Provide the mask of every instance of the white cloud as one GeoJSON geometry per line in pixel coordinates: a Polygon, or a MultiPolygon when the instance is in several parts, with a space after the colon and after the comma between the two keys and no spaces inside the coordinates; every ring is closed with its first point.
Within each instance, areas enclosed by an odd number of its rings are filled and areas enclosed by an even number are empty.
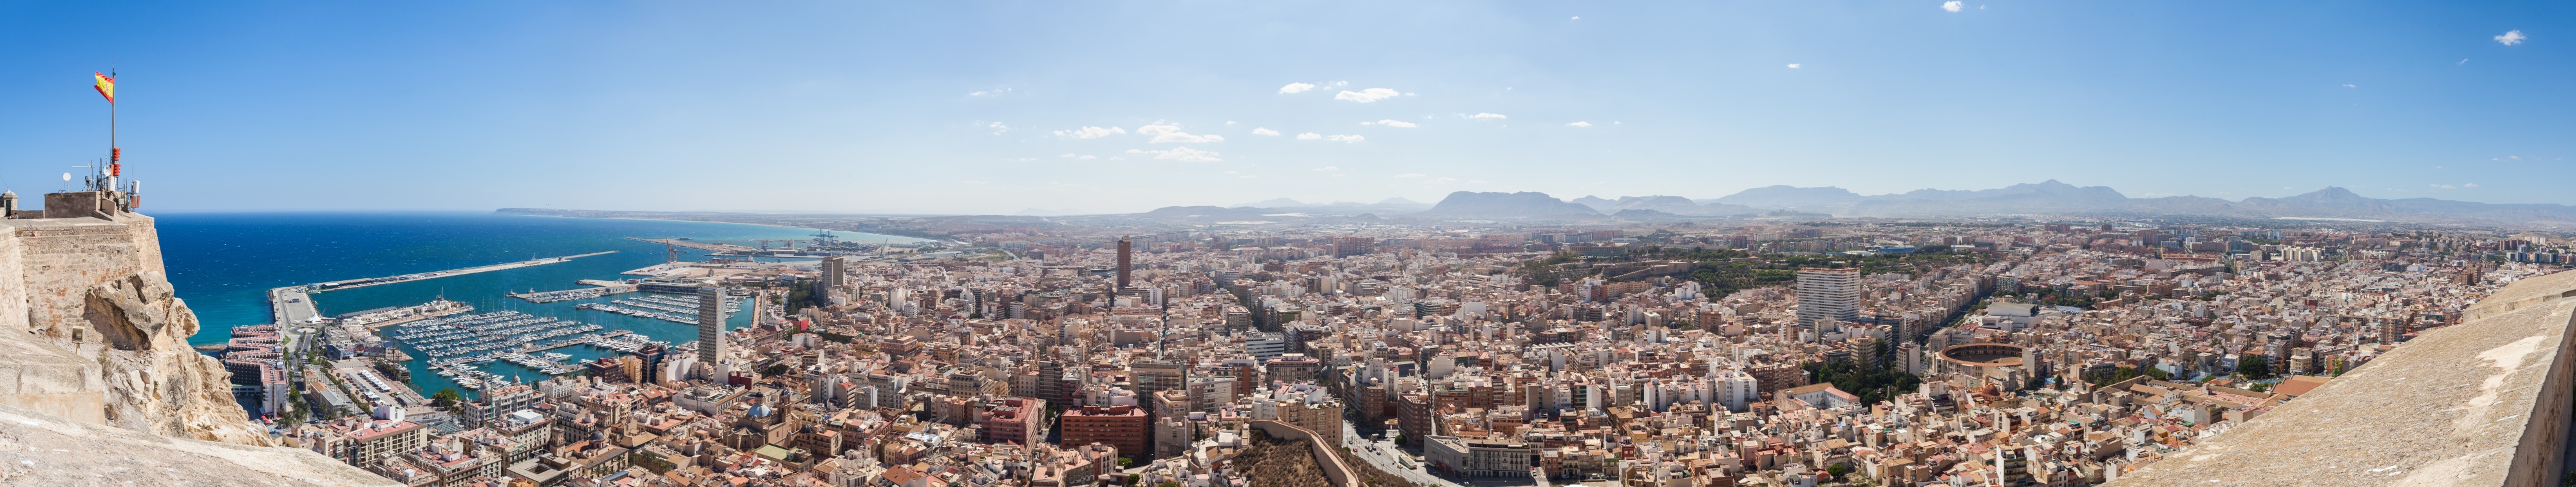
{"type": "Polygon", "coordinates": [[[1173,160],[1183,162],[1222,162],[1218,157],[1219,153],[1211,151],[1193,149],[1185,147],[1177,147],[1169,150],[1149,150],[1131,149],[1126,152],[1130,154],[1149,154],[1158,160],[1173,160]]]}
{"type": "Polygon", "coordinates": [[[1491,119],[1506,119],[1508,116],[1497,114],[1480,112],[1475,114],[1469,115],[1462,114],[1460,117],[1470,119],[1482,120],[1491,119]]]}
{"type": "Polygon", "coordinates": [[[969,97],[997,97],[1011,93],[1013,90],[1009,88],[997,88],[997,89],[978,91],[969,93],[969,97]]]}
{"type": "Polygon", "coordinates": [[[992,122],[987,124],[987,128],[993,129],[993,134],[999,135],[1008,131],[1011,128],[1001,122],[992,122]]]}
{"type": "Polygon", "coordinates": [[[1377,125],[1402,128],[1415,128],[1419,126],[1416,123],[1389,119],[1383,119],[1375,122],[1361,122],[1360,125],[1377,125]]]}
{"type": "Polygon", "coordinates": [[[2479,186],[2474,183],[2465,183],[2461,185],[2464,188],[2476,188],[2479,186]]]}
{"type": "Polygon", "coordinates": [[[1335,142],[1355,143],[1365,141],[1365,137],[1360,135],[1327,135],[1324,140],[1335,142]]]}
{"type": "Polygon", "coordinates": [[[1321,172],[1326,172],[1341,171],[1341,169],[1336,166],[1327,166],[1314,169],[1312,171],[1321,172]]]}
{"type": "Polygon", "coordinates": [[[1255,135],[1272,136],[1280,135],[1280,132],[1265,128],[1255,128],[1250,132],[1255,135]]]}
{"type": "Polygon", "coordinates": [[[2342,84],[2341,86],[2345,88],[2357,88],[2357,86],[2353,84],[2342,84]]]}
{"type": "Polygon", "coordinates": [[[2457,186],[2441,184],[2429,184],[2428,186],[2435,189],[2442,189],[2447,190],[2454,189],[2458,189],[2457,186]]]}
{"type": "Polygon", "coordinates": [[[1316,88],[1316,85],[1307,83],[1290,83],[1280,88],[1277,93],[1284,94],[1291,94],[1304,92],[1316,88]]]}
{"type": "Polygon", "coordinates": [[[1582,18],[1579,16],[1573,16],[1569,19],[1572,20],[1579,20],[1582,18]]]}
{"type": "Polygon", "coordinates": [[[2469,59],[2465,58],[2455,63],[2455,66],[2464,65],[2469,59]]]}
{"type": "Polygon", "coordinates": [[[1941,4],[1941,8],[1946,11],[1954,13],[1961,12],[1964,6],[1962,1],[1957,0],[1952,0],[1941,4]]]}
{"type": "Polygon", "coordinates": [[[1076,139],[1094,139],[1116,134],[1127,134],[1124,129],[1117,127],[1100,127],[1086,126],[1075,130],[1058,130],[1051,132],[1054,137],[1076,139]]]}
{"type": "Polygon", "coordinates": [[[1589,127],[1593,125],[1586,121],[1579,121],[1575,122],[1566,124],[1567,126],[1578,127],[1589,127]]]}
{"type": "Polygon", "coordinates": [[[1322,136],[1316,133],[1300,133],[1294,137],[1298,140],[1317,140],[1322,138],[1322,136]]]}
{"type": "Polygon", "coordinates": [[[1360,91],[1341,91],[1334,96],[1335,100],[1343,100],[1361,103],[1369,103],[1399,96],[1402,94],[1395,90],[1384,88],[1368,88],[1360,91]]]}
{"type": "Polygon", "coordinates": [[[1791,63],[1786,65],[1787,68],[1793,69],[1797,69],[1801,68],[1802,64],[1798,63],[1791,63]]]}
{"type": "Polygon", "coordinates": [[[2510,46],[2522,43],[2528,38],[2518,30],[2511,30],[2503,34],[2492,37],[2494,40],[2504,45],[2510,46]]]}
{"type": "Polygon", "coordinates": [[[1080,155],[1072,153],[1065,153],[1058,156],[1061,158],[1081,160],[1089,160],[1096,159],[1098,156],[1088,155],[1080,155]]]}
{"type": "Polygon", "coordinates": [[[1421,178],[1426,176],[1425,174],[1415,173],[1407,173],[1403,174],[1394,175],[1393,177],[1398,178],[1421,178]]]}
{"type": "Polygon", "coordinates": [[[1140,135],[1150,135],[1154,137],[1148,143],[1196,143],[1219,142],[1225,140],[1222,136],[1210,134],[1206,135],[1189,134],[1180,131],[1181,127],[1176,124],[1154,124],[1139,127],[1135,132],[1140,135]]]}
{"type": "Polygon", "coordinates": [[[1229,120],[1224,123],[1224,125],[1229,126],[1236,125],[1237,123],[1238,122],[1229,120]]]}

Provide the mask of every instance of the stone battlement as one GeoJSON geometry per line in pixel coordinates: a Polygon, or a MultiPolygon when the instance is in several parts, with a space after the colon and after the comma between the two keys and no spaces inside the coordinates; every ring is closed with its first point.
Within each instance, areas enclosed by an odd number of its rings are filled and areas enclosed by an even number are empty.
{"type": "Polygon", "coordinates": [[[2118,478],[2111,486],[2213,485],[2327,485],[2556,486],[2562,469],[2576,387],[2576,356],[2568,339],[2576,314],[2576,292],[2576,272],[2564,272],[2514,282],[2465,311],[2463,323],[2431,331],[2281,407],[2218,436],[2118,478]]]}

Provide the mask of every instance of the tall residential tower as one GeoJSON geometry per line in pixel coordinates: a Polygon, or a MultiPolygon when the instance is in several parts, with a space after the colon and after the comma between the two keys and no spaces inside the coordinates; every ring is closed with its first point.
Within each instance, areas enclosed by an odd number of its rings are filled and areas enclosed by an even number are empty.
{"type": "Polygon", "coordinates": [[[1812,328],[1820,320],[1833,320],[1847,322],[1856,321],[1858,317],[1860,286],[1860,270],[1853,268],[1802,268],[1797,273],[1796,291],[1798,302],[1796,315],[1798,326],[1812,328]]]}
{"type": "Polygon", "coordinates": [[[1116,274],[1116,290],[1122,290],[1127,289],[1131,283],[1130,276],[1132,267],[1131,252],[1131,244],[1129,238],[1123,236],[1116,242],[1116,257],[1117,261],[1116,274]]]}
{"type": "Polygon", "coordinates": [[[724,292],[721,286],[704,286],[697,290],[699,334],[698,350],[701,362],[713,366],[724,358],[726,347],[724,299],[724,292]]]}

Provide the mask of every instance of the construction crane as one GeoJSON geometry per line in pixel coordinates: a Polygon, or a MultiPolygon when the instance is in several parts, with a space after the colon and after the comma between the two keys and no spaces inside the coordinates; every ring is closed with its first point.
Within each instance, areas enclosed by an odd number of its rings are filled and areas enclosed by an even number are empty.
{"type": "Polygon", "coordinates": [[[795,250],[795,244],[802,240],[788,239],[753,239],[760,244],[762,252],[770,250],[769,242],[782,242],[787,250],[791,251],[795,250]]]}
{"type": "Polygon", "coordinates": [[[676,246],[666,241],[666,251],[668,255],[666,263],[673,264],[677,264],[679,261],[679,256],[680,252],[676,247],[676,246]]]}

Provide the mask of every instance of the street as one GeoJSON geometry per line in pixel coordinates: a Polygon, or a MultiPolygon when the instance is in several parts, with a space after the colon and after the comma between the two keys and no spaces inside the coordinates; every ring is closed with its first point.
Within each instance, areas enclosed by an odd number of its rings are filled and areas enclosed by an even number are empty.
{"type": "Polygon", "coordinates": [[[1452,478],[1435,475],[1426,470],[1427,464],[1405,452],[1394,442],[1389,440],[1369,440],[1358,433],[1351,421],[1345,420],[1343,424],[1344,445],[1351,455],[1384,471],[1401,476],[1412,482],[1437,487],[1514,487],[1535,485],[1534,480],[1526,476],[1502,477],[1475,477],[1463,483],[1452,478]],[[1414,465],[1412,469],[1403,468],[1399,462],[1399,458],[1414,465]],[[1371,446],[1377,447],[1373,452],[1371,446]]]}

